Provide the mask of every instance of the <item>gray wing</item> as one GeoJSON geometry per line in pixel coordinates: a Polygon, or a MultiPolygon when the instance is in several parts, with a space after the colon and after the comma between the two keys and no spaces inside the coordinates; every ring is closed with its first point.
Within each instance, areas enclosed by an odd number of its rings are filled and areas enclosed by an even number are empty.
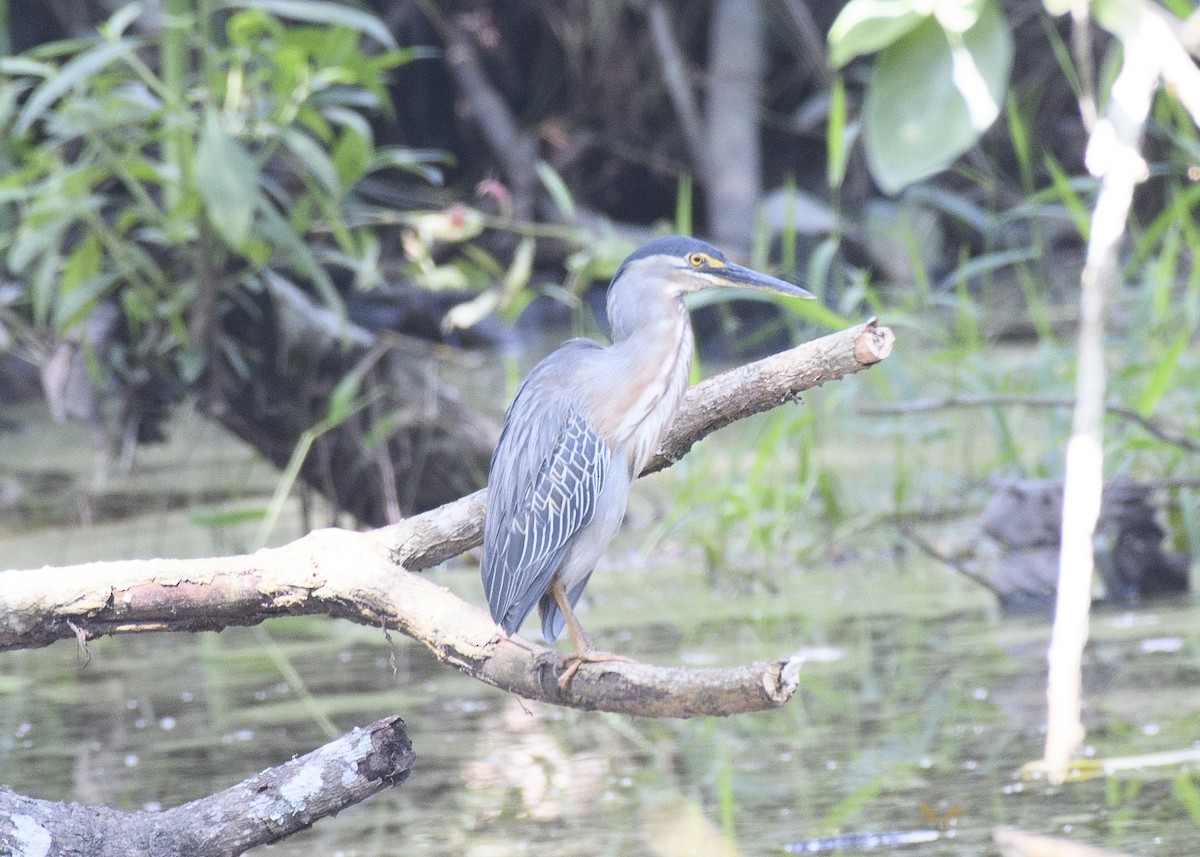
{"type": "Polygon", "coordinates": [[[493,619],[509,634],[517,630],[545,592],[574,535],[592,520],[612,454],[581,413],[569,370],[571,358],[585,347],[581,345],[556,352],[527,377],[509,410],[490,472],[484,547],[481,571],[484,588],[493,619]]]}

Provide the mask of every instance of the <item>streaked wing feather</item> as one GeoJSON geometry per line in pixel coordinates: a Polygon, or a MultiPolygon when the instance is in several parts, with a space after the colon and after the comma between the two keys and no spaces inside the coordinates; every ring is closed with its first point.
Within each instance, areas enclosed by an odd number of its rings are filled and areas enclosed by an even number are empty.
{"type": "Polygon", "coordinates": [[[572,415],[544,467],[540,470],[514,514],[503,555],[505,560],[497,602],[502,625],[511,632],[520,626],[546,590],[574,535],[592,520],[609,458],[608,449],[580,415],[572,415]]]}
{"type": "Polygon", "coordinates": [[[552,360],[569,360],[592,343],[579,343],[574,349],[564,348],[534,370],[523,384],[508,414],[491,470],[482,569],[483,584],[493,618],[509,633],[515,632],[536,604],[565,555],[573,536],[591,521],[612,453],[580,413],[571,385],[553,382],[569,378],[552,360]]]}

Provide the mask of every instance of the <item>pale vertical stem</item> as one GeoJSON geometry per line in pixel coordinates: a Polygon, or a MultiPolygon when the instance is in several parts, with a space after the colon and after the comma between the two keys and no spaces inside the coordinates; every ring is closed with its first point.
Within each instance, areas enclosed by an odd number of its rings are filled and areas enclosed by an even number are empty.
{"type": "Polygon", "coordinates": [[[1117,277],[1117,255],[1136,184],[1145,179],[1148,170],[1139,150],[1143,128],[1160,74],[1159,55],[1146,15],[1135,13],[1122,21],[1117,33],[1125,46],[1123,67],[1113,86],[1105,116],[1098,120],[1089,139],[1086,161],[1089,170],[1102,180],[1092,220],[1085,265],[1081,279],[1081,315],[1078,343],[1077,395],[1071,437],[1067,448],[1061,550],[1055,619],[1048,656],[1048,725],[1043,764],[1051,781],[1062,782],[1071,756],[1083,741],[1081,686],[1082,655],[1087,639],[1094,562],[1093,537],[1101,505],[1103,481],[1102,423],[1105,395],[1103,333],[1106,298],[1117,277]]]}

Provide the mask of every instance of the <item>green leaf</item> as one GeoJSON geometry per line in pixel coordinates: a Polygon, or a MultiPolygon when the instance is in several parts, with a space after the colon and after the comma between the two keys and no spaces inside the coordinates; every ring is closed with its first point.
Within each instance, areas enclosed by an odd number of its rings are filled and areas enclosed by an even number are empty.
{"type": "Polygon", "coordinates": [[[1043,158],[1043,163],[1051,177],[1051,189],[1054,195],[1065,207],[1083,243],[1090,241],[1091,214],[1080,194],[1063,168],[1048,151],[1043,158]]]}
{"type": "Polygon", "coordinates": [[[568,221],[574,221],[576,214],[574,204],[570,192],[559,174],[546,162],[538,160],[536,166],[537,174],[542,184],[563,216],[568,221]]]}
{"type": "Polygon", "coordinates": [[[56,293],[59,256],[55,249],[47,252],[40,258],[39,262],[32,272],[31,291],[34,321],[39,325],[45,325],[49,318],[50,312],[56,293]]]}
{"type": "Polygon", "coordinates": [[[328,401],[325,422],[329,427],[335,427],[340,425],[357,409],[355,401],[362,379],[361,374],[352,372],[342,378],[331,393],[328,401]]]}
{"type": "Polygon", "coordinates": [[[986,0],[975,25],[960,36],[945,30],[931,17],[882,52],[873,67],[864,108],[864,140],[869,169],[883,191],[893,194],[906,186],[943,169],[975,143],[998,114],[1011,67],[1013,51],[1011,34],[994,0],[986,0]]]}
{"type": "Polygon", "coordinates": [[[265,204],[260,207],[261,216],[258,230],[284,257],[289,265],[314,286],[325,304],[337,314],[340,323],[344,324],[347,319],[345,305],[327,272],[318,263],[311,249],[301,235],[296,232],[285,218],[271,204],[265,204]]]}
{"type": "Polygon", "coordinates": [[[678,235],[693,235],[693,180],[691,174],[685,172],[679,176],[677,185],[675,219],[675,228],[678,235]]]}
{"type": "Polygon", "coordinates": [[[308,171],[321,185],[326,192],[335,197],[341,196],[342,188],[338,172],[325,149],[306,133],[292,128],[284,130],[283,140],[288,149],[294,154],[298,162],[298,172],[308,171]]]}
{"type": "Polygon", "coordinates": [[[349,191],[366,173],[371,163],[373,154],[370,139],[363,136],[355,127],[347,126],[343,130],[332,150],[332,161],[337,173],[337,177],[343,189],[349,191]]]}
{"type": "Polygon", "coordinates": [[[536,243],[533,238],[526,236],[518,245],[513,255],[512,263],[505,275],[501,290],[505,303],[512,299],[517,293],[523,290],[529,285],[532,275],[536,243]]]}
{"type": "Polygon", "coordinates": [[[90,230],[76,245],[67,256],[62,273],[60,291],[64,294],[100,273],[102,256],[99,234],[90,230]]]}
{"type": "Polygon", "coordinates": [[[958,283],[967,282],[1002,269],[1040,258],[1038,251],[1031,247],[1026,247],[999,251],[977,255],[962,263],[944,277],[937,287],[938,291],[949,291],[958,283]]]}
{"type": "Polygon", "coordinates": [[[1145,417],[1151,416],[1158,403],[1169,388],[1172,377],[1178,365],[1180,357],[1191,339],[1192,330],[1184,329],[1176,338],[1156,362],[1144,389],[1136,402],[1135,408],[1139,414],[1145,417]]]}
{"type": "Polygon", "coordinates": [[[927,18],[927,13],[918,10],[912,0],[850,0],[832,24],[828,36],[830,65],[834,68],[839,68],[857,56],[873,53],[889,46],[908,33],[927,18]]]}
{"type": "Polygon", "coordinates": [[[975,25],[984,6],[986,0],[937,0],[933,9],[934,16],[940,25],[949,33],[963,34],[975,25]]]}
{"type": "Polygon", "coordinates": [[[260,522],[266,517],[267,511],[265,506],[245,509],[189,510],[187,516],[189,521],[199,527],[222,529],[250,523],[260,522]]]}
{"type": "Polygon", "coordinates": [[[61,292],[54,304],[52,321],[56,330],[63,333],[85,318],[92,310],[100,298],[119,278],[117,271],[108,271],[94,276],[68,291],[61,292]]]}
{"type": "Polygon", "coordinates": [[[388,168],[397,168],[420,176],[431,184],[440,185],[444,179],[441,170],[431,165],[435,163],[450,163],[452,159],[444,152],[437,150],[410,149],[405,147],[387,146],[376,150],[369,171],[388,168]]]}
{"type": "Polygon", "coordinates": [[[1200,792],[1192,778],[1191,774],[1187,772],[1181,772],[1173,782],[1173,792],[1175,797],[1184,807],[1194,824],[1200,827],[1200,792]]]}
{"type": "Polygon", "coordinates": [[[109,19],[98,28],[102,35],[110,39],[116,39],[123,35],[132,23],[142,16],[144,10],[141,2],[133,2],[122,7],[112,14],[109,19]]]}
{"type": "Polygon", "coordinates": [[[29,129],[55,102],[75,85],[86,81],[116,59],[130,53],[140,42],[136,40],[126,39],[115,42],[104,42],[76,56],[34,90],[20,112],[14,130],[14,135],[19,136],[29,129]]]}
{"type": "Polygon", "coordinates": [[[251,8],[264,10],[280,17],[326,25],[343,25],[373,38],[389,49],[397,49],[399,45],[384,23],[375,15],[336,3],[319,0],[242,0],[225,4],[226,8],[251,8]]]}
{"type": "Polygon", "coordinates": [[[840,188],[845,176],[848,163],[848,157],[845,91],[844,81],[840,75],[835,78],[831,92],[829,112],[827,123],[827,184],[832,189],[840,188]]]}
{"type": "Polygon", "coordinates": [[[210,108],[206,111],[195,158],[195,178],[197,189],[203,198],[210,223],[235,251],[249,236],[259,195],[259,173],[249,153],[228,133],[214,109],[210,108]]]}

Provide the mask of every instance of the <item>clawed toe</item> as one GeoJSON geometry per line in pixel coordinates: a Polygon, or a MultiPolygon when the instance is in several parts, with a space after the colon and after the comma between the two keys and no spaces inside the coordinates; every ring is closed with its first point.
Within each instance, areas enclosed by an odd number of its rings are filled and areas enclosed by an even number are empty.
{"type": "Polygon", "coordinates": [[[590,649],[567,656],[564,662],[566,668],[557,682],[560,691],[565,691],[580,667],[584,663],[618,662],[623,663],[634,663],[633,659],[611,653],[590,649]]]}

